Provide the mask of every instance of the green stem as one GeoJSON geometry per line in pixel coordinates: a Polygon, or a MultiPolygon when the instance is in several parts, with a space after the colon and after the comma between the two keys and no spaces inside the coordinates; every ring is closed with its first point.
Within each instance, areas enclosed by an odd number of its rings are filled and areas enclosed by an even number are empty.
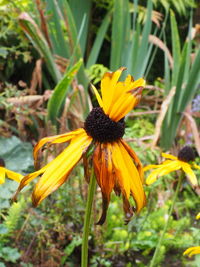
{"type": "Polygon", "coordinates": [[[178,179],[178,183],[174,195],[171,206],[169,211],[167,220],[164,227],[163,231],[158,242],[152,259],[149,267],[151,267],[155,266],[156,262],[157,256],[160,250],[160,248],[162,244],[163,239],[169,224],[170,218],[172,214],[174,207],[180,188],[183,176],[182,174],[181,174],[178,179]]]}
{"type": "Polygon", "coordinates": [[[87,267],[88,265],[88,238],[89,234],[91,217],[92,205],[96,187],[96,181],[94,173],[94,168],[92,168],[92,172],[91,174],[90,181],[89,185],[87,202],[86,207],[84,222],[83,233],[82,246],[81,263],[81,267],[87,267]]]}

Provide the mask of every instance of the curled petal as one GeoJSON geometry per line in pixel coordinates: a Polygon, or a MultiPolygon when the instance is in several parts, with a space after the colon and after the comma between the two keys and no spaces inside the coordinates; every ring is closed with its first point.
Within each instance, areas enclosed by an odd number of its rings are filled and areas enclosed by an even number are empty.
{"type": "Polygon", "coordinates": [[[196,254],[200,254],[200,246],[195,246],[197,247],[191,247],[186,250],[185,251],[183,254],[184,255],[188,255],[190,257],[196,254]]]}
{"type": "Polygon", "coordinates": [[[112,147],[111,144],[107,143],[109,144],[98,144],[95,149],[93,156],[93,161],[96,178],[99,186],[100,186],[102,194],[102,214],[100,219],[97,224],[98,224],[102,225],[105,221],[108,207],[110,200],[110,195],[113,189],[114,185],[114,176],[112,170],[112,150],[111,152],[112,147]]]}
{"type": "Polygon", "coordinates": [[[85,132],[84,129],[81,128],[74,131],[67,133],[66,133],[59,135],[52,136],[43,138],[35,145],[33,153],[35,161],[37,158],[37,156],[39,149],[47,143],[49,143],[53,144],[67,142],[77,135],[79,135],[84,132],[85,132]]]}

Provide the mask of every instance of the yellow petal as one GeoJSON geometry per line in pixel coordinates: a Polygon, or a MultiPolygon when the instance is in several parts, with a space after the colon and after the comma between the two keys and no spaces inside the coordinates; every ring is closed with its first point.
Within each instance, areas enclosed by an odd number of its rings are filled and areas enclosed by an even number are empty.
{"type": "Polygon", "coordinates": [[[177,160],[177,157],[174,156],[170,154],[162,153],[162,155],[161,153],[162,157],[169,159],[177,160]]]}
{"type": "Polygon", "coordinates": [[[151,172],[148,176],[146,180],[146,184],[149,185],[153,183],[157,180],[159,174],[160,168],[157,168],[157,169],[151,172]]]}
{"type": "Polygon", "coordinates": [[[17,181],[15,182],[20,182],[23,176],[23,175],[20,174],[10,170],[6,169],[5,169],[7,177],[11,179],[17,181]]]}
{"type": "Polygon", "coordinates": [[[32,196],[33,204],[36,206],[45,198],[59,187],[65,182],[73,168],[78,162],[81,158],[83,153],[89,146],[93,138],[89,137],[84,131],[81,135],[74,137],[68,147],[58,156],[51,162],[48,165],[44,173],[36,185],[32,196]]]}
{"type": "Polygon", "coordinates": [[[184,172],[185,172],[190,182],[193,186],[197,186],[198,184],[198,182],[195,174],[188,163],[180,161],[180,163],[184,172]]]}
{"type": "Polygon", "coordinates": [[[17,199],[17,197],[20,191],[29,183],[35,178],[42,174],[43,172],[44,174],[44,172],[49,165],[50,163],[44,166],[44,167],[37,171],[29,174],[25,176],[22,178],[18,188],[16,192],[13,197],[13,200],[16,201],[17,199]]]}
{"type": "Polygon", "coordinates": [[[134,199],[136,203],[137,212],[138,212],[144,207],[146,203],[146,199],[142,183],[138,171],[133,162],[130,156],[126,150],[121,142],[119,141],[118,143],[114,143],[112,146],[112,158],[115,169],[117,173],[116,172],[116,177],[118,177],[118,181],[117,181],[121,188],[122,193],[127,200],[129,199],[130,193],[132,194],[134,199]]]}
{"type": "Polygon", "coordinates": [[[103,109],[105,113],[105,114],[109,115],[109,111],[113,102],[113,98],[115,91],[115,87],[123,70],[126,68],[122,67],[121,68],[114,72],[110,73],[108,72],[106,73],[101,81],[101,89],[103,104],[103,109]]]}
{"type": "Polygon", "coordinates": [[[120,141],[123,145],[126,150],[129,154],[133,160],[136,167],[139,173],[139,175],[141,179],[142,183],[144,183],[144,173],[141,161],[139,159],[137,156],[137,155],[131,147],[122,139],[120,141]]]}
{"type": "Polygon", "coordinates": [[[152,164],[145,166],[143,169],[144,172],[148,171],[148,170],[156,168],[160,168],[161,165],[155,165],[152,164]]]}
{"type": "Polygon", "coordinates": [[[200,170],[200,166],[199,166],[195,163],[193,163],[193,167],[195,167],[195,168],[200,170]]]}
{"type": "Polygon", "coordinates": [[[73,138],[73,137],[82,133],[83,132],[85,132],[84,129],[81,128],[74,131],[67,133],[66,133],[59,135],[52,136],[43,138],[35,145],[33,153],[35,161],[37,158],[37,154],[40,148],[46,144],[47,143],[61,143],[66,142],[73,138]]]}
{"type": "Polygon", "coordinates": [[[159,177],[167,174],[173,171],[177,170],[181,168],[181,164],[180,166],[179,161],[167,161],[167,163],[166,164],[166,160],[165,162],[159,165],[156,165],[160,167],[156,167],[157,169],[153,171],[152,172],[147,178],[146,180],[146,184],[150,185],[150,184],[154,183],[157,179],[159,177]]]}
{"type": "Polygon", "coordinates": [[[123,91],[119,96],[113,103],[112,108],[109,114],[109,116],[112,120],[117,121],[118,121],[122,118],[134,108],[139,102],[141,98],[143,87],[142,85],[146,83],[145,82],[143,79],[138,79],[140,80],[138,83],[138,80],[134,82],[126,87],[124,82],[124,87],[123,91]],[[135,89],[134,84],[139,84],[137,83],[141,84],[141,86],[136,88],[135,89]]]}
{"type": "Polygon", "coordinates": [[[196,220],[200,219],[200,214],[199,212],[196,216],[196,220]]]}
{"type": "Polygon", "coordinates": [[[191,255],[200,254],[200,246],[195,246],[197,247],[191,247],[186,250],[183,254],[184,255],[188,255],[189,257],[193,256],[191,255]]]}
{"type": "Polygon", "coordinates": [[[5,181],[5,168],[4,167],[0,167],[0,184],[3,184],[5,181]]]}
{"type": "Polygon", "coordinates": [[[91,86],[94,92],[100,107],[104,108],[103,107],[103,102],[100,95],[99,94],[97,90],[94,85],[91,84],[91,86]]]}

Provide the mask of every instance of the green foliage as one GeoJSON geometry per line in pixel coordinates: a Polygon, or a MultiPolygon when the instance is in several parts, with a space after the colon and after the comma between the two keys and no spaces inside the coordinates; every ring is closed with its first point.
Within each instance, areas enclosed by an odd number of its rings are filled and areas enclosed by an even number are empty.
{"type": "Polygon", "coordinates": [[[159,4],[163,6],[164,7],[166,11],[170,9],[171,9],[177,12],[180,16],[182,15],[186,16],[188,14],[188,10],[191,8],[192,8],[196,7],[196,3],[195,0],[163,0],[159,1],[157,0],[153,0],[153,2],[155,5],[156,6],[159,4]]]}
{"type": "Polygon", "coordinates": [[[23,33],[18,24],[17,19],[17,14],[14,7],[10,1],[3,1],[0,5],[0,63],[0,80],[5,82],[8,81],[15,71],[15,69],[21,65],[31,61],[32,59],[30,51],[30,46],[26,39],[24,39],[23,33]]]}
{"type": "Polygon", "coordinates": [[[176,91],[173,99],[171,102],[164,120],[162,127],[161,144],[163,148],[168,149],[172,144],[176,136],[177,131],[185,109],[190,102],[193,98],[196,92],[200,79],[200,50],[196,48],[196,55],[192,65],[190,55],[192,50],[191,29],[191,20],[190,23],[188,36],[181,51],[181,48],[177,25],[175,17],[173,12],[171,12],[170,20],[171,22],[172,44],[173,57],[174,61],[173,68],[170,76],[170,68],[167,61],[165,63],[165,81],[166,95],[172,87],[176,87],[176,91]]]}
{"type": "Polygon", "coordinates": [[[31,144],[27,142],[23,142],[18,138],[14,136],[10,138],[0,137],[0,158],[3,158],[5,162],[7,168],[20,173],[24,173],[33,169],[32,144],[31,146],[31,144]]]}
{"type": "MultiPolygon", "coordinates": [[[[16,248],[6,247],[1,247],[1,244],[0,246],[0,261],[2,258],[5,262],[9,262],[16,263],[16,262],[20,257],[21,256],[19,252],[16,248]]],[[[3,264],[5,263],[0,262],[0,267],[2,267],[7,266],[3,264]]]]}
{"type": "Polygon", "coordinates": [[[100,82],[104,74],[109,71],[104,65],[100,64],[96,64],[92,65],[87,71],[87,74],[89,79],[94,85],[100,82]]]}
{"type": "Polygon", "coordinates": [[[60,111],[65,99],[67,92],[72,81],[75,75],[79,69],[82,63],[82,59],[80,59],[76,64],[65,73],[63,77],[59,82],[54,90],[54,91],[48,103],[48,119],[50,119],[55,125],[56,121],[56,120],[59,116],[60,111]]]}
{"type": "Polygon", "coordinates": [[[153,1],[149,0],[147,6],[147,11],[145,23],[143,28],[137,19],[137,1],[135,1],[135,7],[133,16],[132,20],[129,7],[129,1],[116,0],[114,3],[113,19],[112,24],[111,54],[110,63],[110,68],[113,70],[118,68],[121,66],[126,66],[129,73],[133,74],[136,79],[142,76],[147,76],[147,71],[151,55],[153,57],[152,51],[153,45],[148,43],[149,34],[152,34],[152,23],[151,19],[152,9],[152,2],[153,1]]]}
{"type": "Polygon", "coordinates": [[[2,225],[1,223],[1,229],[0,240],[1,244],[5,244],[8,243],[9,238],[13,235],[14,231],[16,230],[18,225],[21,218],[21,215],[24,208],[25,201],[22,198],[19,202],[15,203],[12,204],[8,211],[8,213],[5,217],[4,215],[4,221],[2,225]]]}
{"type": "Polygon", "coordinates": [[[153,123],[151,123],[148,119],[144,118],[136,118],[136,117],[132,120],[129,119],[126,124],[129,126],[126,130],[126,135],[124,136],[131,138],[140,138],[145,136],[149,136],[154,134],[155,127],[153,123]]]}

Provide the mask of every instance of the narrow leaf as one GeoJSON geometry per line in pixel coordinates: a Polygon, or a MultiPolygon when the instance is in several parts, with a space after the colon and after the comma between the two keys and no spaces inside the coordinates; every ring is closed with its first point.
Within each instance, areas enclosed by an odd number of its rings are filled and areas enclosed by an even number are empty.
{"type": "Polygon", "coordinates": [[[57,85],[54,90],[54,92],[49,101],[48,104],[47,108],[48,112],[48,120],[50,119],[54,125],[56,122],[56,120],[59,116],[60,111],[64,100],[66,96],[68,90],[71,83],[74,78],[74,77],[82,64],[83,60],[81,58],[70,70],[66,72],[62,79],[57,85]]]}

